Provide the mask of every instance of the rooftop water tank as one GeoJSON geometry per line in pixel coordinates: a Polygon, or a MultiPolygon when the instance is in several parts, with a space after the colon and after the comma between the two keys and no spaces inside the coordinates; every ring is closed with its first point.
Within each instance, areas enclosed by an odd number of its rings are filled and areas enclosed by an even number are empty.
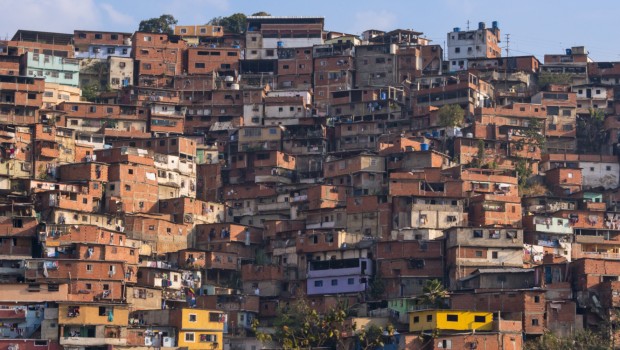
{"type": "Polygon", "coordinates": [[[499,28],[498,23],[498,21],[493,21],[492,23],[492,27],[493,29],[497,29],[499,28]]]}
{"type": "Polygon", "coordinates": [[[278,41],[277,43],[277,47],[279,48],[283,48],[284,46],[284,42],[282,41],[278,41]]]}
{"type": "Polygon", "coordinates": [[[485,29],[486,27],[486,26],[485,22],[479,22],[479,24],[478,28],[481,30],[485,29]]]}
{"type": "Polygon", "coordinates": [[[460,27],[454,27],[453,31],[456,32],[460,32],[460,27]]]}

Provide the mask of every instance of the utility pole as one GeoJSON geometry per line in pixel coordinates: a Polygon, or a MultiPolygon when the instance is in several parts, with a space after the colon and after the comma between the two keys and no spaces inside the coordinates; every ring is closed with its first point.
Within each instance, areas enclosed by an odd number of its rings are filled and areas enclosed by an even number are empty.
{"type": "Polygon", "coordinates": [[[503,60],[504,66],[504,85],[505,91],[507,88],[507,67],[508,63],[507,60],[509,56],[510,33],[509,35],[508,33],[504,36],[506,36],[506,58],[507,59],[503,60]]]}

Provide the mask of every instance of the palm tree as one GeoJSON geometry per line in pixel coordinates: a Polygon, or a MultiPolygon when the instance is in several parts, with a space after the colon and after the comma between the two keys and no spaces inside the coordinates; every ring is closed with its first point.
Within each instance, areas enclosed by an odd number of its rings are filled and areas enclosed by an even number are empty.
{"type": "Polygon", "coordinates": [[[418,299],[422,305],[429,305],[437,307],[443,307],[443,301],[448,295],[448,291],[444,287],[441,281],[437,279],[427,280],[423,288],[423,293],[418,299]]]}

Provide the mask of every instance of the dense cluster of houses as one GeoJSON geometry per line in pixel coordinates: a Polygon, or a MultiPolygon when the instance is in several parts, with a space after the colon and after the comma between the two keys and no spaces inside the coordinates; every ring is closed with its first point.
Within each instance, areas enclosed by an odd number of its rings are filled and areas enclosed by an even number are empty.
{"type": "Polygon", "coordinates": [[[584,47],[573,47],[560,54],[545,55],[543,63],[533,56],[501,56],[499,23],[449,31],[445,48],[413,30],[366,31],[360,36],[324,30],[324,18],[250,16],[244,34],[230,33],[214,25],[177,25],[172,33],[77,31],[71,34],[18,30],[11,40],[0,41],[0,350],[164,348],[252,350],[276,346],[259,342],[254,333],[257,319],[261,330],[269,333],[284,305],[304,297],[319,313],[344,303],[356,325],[395,326],[385,337],[383,349],[522,349],[524,342],[548,332],[564,337],[616,321],[620,304],[620,205],[618,149],[620,138],[620,62],[593,62],[584,47]],[[437,279],[449,293],[440,306],[424,304],[425,286],[437,279]]]}

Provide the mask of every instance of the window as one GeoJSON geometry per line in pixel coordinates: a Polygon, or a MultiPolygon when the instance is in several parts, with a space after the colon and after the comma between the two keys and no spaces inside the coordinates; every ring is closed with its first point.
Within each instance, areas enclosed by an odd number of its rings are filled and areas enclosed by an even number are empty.
{"type": "Polygon", "coordinates": [[[195,68],[205,68],[205,63],[197,62],[195,64],[195,68]]]}
{"type": "Polygon", "coordinates": [[[535,318],[536,319],[533,319],[531,320],[532,326],[538,326],[539,324],[539,320],[535,318]]]}
{"type": "Polygon", "coordinates": [[[337,286],[338,284],[338,280],[336,279],[332,279],[331,281],[331,285],[333,286],[337,286]]]}
{"type": "Polygon", "coordinates": [[[194,333],[192,332],[187,332],[189,333],[185,333],[185,341],[188,342],[192,342],[196,341],[194,339],[194,333]]]}
{"type": "Polygon", "coordinates": [[[482,257],[482,253],[484,252],[477,250],[479,251],[475,251],[475,256],[478,257],[482,257]]]}
{"type": "Polygon", "coordinates": [[[460,47],[456,47],[455,49],[455,53],[460,53],[460,47]]]}
{"type": "Polygon", "coordinates": [[[91,264],[87,264],[86,266],[86,270],[89,271],[93,271],[93,265],[91,264]]]}
{"type": "Polygon", "coordinates": [[[606,167],[606,171],[611,171],[612,169],[613,168],[609,165],[607,166],[606,167]]]}
{"type": "Polygon", "coordinates": [[[429,314],[429,315],[426,316],[426,321],[428,322],[432,322],[433,316],[429,314]]]}
{"type": "Polygon", "coordinates": [[[151,36],[144,36],[143,39],[144,41],[149,42],[152,40],[151,36]]]}
{"type": "Polygon", "coordinates": [[[484,316],[474,316],[474,322],[477,323],[482,323],[486,322],[486,317],[484,316]]]}
{"type": "Polygon", "coordinates": [[[131,186],[129,185],[125,185],[125,191],[131,191],[131,186]]]}
{"type": "Polygon", "coordinates": [[[353,285],[354,283],[354,278],[348,278],[347,283],[349,285],[353,285]]]}
{"type": "Polygon", "coordinates": [[[493,251],[492,254],[492,259],[498,259],[498,253],[497,251],[493,251]]]}
{"type": "Polygon", "coordinates": [[[539,303],[540,301],[540,296],[534,296],[534,301],[535,303],[539,303]]]}
{"type": "Polygon", "coordinates": [[[105,290],[110,290],[110,285],[108,284],[103,284],[102,289],[105,290]]]}
{"type": "Polygon", "coordinates": [[[413,321],[413,323],[419,323],[419,316],[414,316],[413,321]]]}
{"type": "Polygon", "coordinates": [[[148,70],[152,69],[151,68],[151,64],[147,63],[143,63],[143,66],[142,64],[143,69],[148,70]]]}
{"type": "Polygon", "coordinates": [[[222,320],[223,314],[218,313],[214,312],[210,312],[209,315],[209,322],[221,322],[222,320]]]}
{"type": "Polygon", "coordinates": [[[473,230],[473,238],[483,238],[483,231],[481,230],[473,230]]]}
{"type": "Polygon", "coordinates": [[[197,315],[195,314],[189,314],[189,322],[196,322],[197,320],[197,315]]]}
{"type": "Polygon", "coordinates": [[[200,337],[200,342],[217,342],[217,335],[207,334],[201,334],[200,337]]]}
{"type": "Polygon", "coordinates": [[[447,321],[452,322],[458,322],[458,315],[454,314],[447,314],[447,321]]]}
{"type": "Polygon", "coordinates": [[[323,281],[321,280],[316,280],[318,281],[314,281],[314,286],[317,287],[323,287],[323,281]]]}

